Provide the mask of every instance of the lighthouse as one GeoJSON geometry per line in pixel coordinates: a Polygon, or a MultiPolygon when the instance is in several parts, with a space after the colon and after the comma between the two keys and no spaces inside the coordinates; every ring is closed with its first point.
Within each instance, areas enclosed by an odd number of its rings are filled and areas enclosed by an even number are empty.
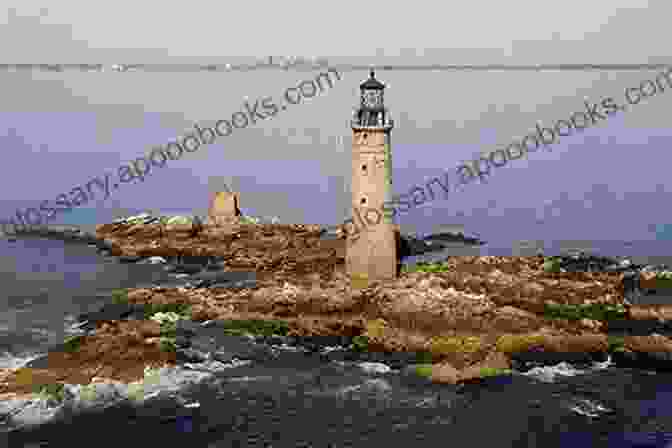
{"type": "Polygon", "coordinates": [[[352,198],[353,222],[359,222],[360,230],[355,234],[348,236],[346,247],[346,268],[353,281],[353,287],[364,287],[373,281],[382,281],[394,279],[397,275],[397,253],[395,227],[390,212],[384,209],[384,205],[392,202],[392,167],[390,137],[393,124],[388,108],[384,104],[384,91],[386,86],[375,78],[373,69],[369,78],[360,85],[360,105],[355,110],[351,121],[352,135],[352,182],[351,186],[352,198]]]}

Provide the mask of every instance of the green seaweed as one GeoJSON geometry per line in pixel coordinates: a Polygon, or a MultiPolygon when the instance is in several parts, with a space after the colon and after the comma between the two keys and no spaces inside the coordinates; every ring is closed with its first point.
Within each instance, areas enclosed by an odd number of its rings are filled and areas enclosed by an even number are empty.
{"type": "Polygon", "coordinates": [[[672,289],[672,272],[664,271],[656,273],[655,278],[655,289],[672,289]]]}
{"type": "Polygon", "coordinates": [[[564,304],[556,304],[548,303],[544,305],[544,316],[549,318],[573,320],[588,319],[604,321],[625,317],[626,311],[624,305],[599,304],[601,303],[572,305],[564,304]]]}
{"type": "Polygon", "coordinates": [[[362,352],[367,351],[368,351],[369,347],[369,340],[366,336],[362,335],[359,335],[352,338],[352,347],[354,351],[362,352]]]}
{"type": "Polygon", "coordinates": [[[166,322],[161,323],[160,328],[160,332],[161,336],[170,337],[175,337],[176,333],[176,329],[177,323],[168,321],[166,322]]]}
{"type": "Polygon", "coordinates": [[[289,332],[290,328],[286,322],[278,320],[270,320],[251,319],[247,320],[228,320],[223,323],[225,334],[232,335],[245,335],[250,334],[255,335],[270,336],[275,335],[286,336],[289,332]]]}
{"type": "Polygon", "coordinates": [[[542,267],[545,272],[550,273],[557,273],[561,272],[561,262],[560,258],[556,257],[546,257],[542,267]]]}
{"type": "Polygon", "coordinates": [[[503,375],[509,375],[513,372],[509,369],[501,368],[486,367],[482,367],[479,372],[480,377],[489,377],[503,375]]]}
{"type": "Polygon", "coordinates": [[[608,336],[608,351],[611,352],[617,352],[622,350],[620,349],[624,349],[624,337],[620,336],[608,336]]]}
{"type": "Polygon", "coordinates": [[[113,303],[118,304],[127,304],[128,302],[128,291],[125,289],[114,289],[111,294],[113,302],[113,303]]]}
{"type": "Polygon", "coordinates": [[[418,272],[433,273],[446,272],[450,270],[449,266],[445,263],[428,263],[422,262],[412,266],[402,266],[402,272],[418,272]]]}
{"type": "Polygon", "coordinates": [[[35,385],[35,391],[42,396],[50,398],[54,400],[59,403],[64,402],[66,395],[65,386],[60,383],[52,383],[48,384],[35,385]]]}
{"type": "Polygon", "coordinates": [[[77,351],[80,347],[83,341],[84,337],[83,335],[77,335],[66,338],[63,345],[63,351],[70,353],[77,351]]]}
{"type": "Polygon", "coordinates": [[[175,341],[175,338],[169,337],[162,337],[160,341],[160,348],[162,351],[169,352],[176,352],[177,348],[175,341]]]}
{"type": "Polygon", "coordinates": [[[430,377],[432,373],[432,364],[419,364],[421,365],[416,365],[414,369],[416,374],[423,377],[430,377]]]}

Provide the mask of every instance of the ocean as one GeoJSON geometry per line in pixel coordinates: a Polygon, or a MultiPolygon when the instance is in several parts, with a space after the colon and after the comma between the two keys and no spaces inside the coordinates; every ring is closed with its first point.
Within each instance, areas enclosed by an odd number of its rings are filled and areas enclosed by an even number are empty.
{"type": "Polygon", "coordinates": [[[43,351],[51,345],[61,342],[78,314],[92,310],[109,300],[109,292],[114,289],[134,286],[166,277],[159,266],[145,265],[124,265],[97,255],[95,247],[82,244],[68,244],[62,241],[39,238],[19,238],[13,242],[0,238],[0,282],[2,289],[0,300],[0,367],[12,366],[43,351]]]}

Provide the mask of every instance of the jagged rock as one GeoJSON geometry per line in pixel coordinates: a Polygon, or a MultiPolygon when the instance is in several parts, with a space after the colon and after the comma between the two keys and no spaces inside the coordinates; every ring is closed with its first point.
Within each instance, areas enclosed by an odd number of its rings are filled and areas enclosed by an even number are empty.
{"type": "Polygon", "coordinates": [[[73,242],[80,242],[90,244],[97,244],[98,240],[95,235],[74,226],[52,225],[43,225],[39,226],[28,226],[24,229],[18,230],[17,233],[26,236],[35,236],[56,239],[73,242]]]}
{"type": "Polygon", "coordinates": [[[625,299],[630,303],[635,304],[639,302],[638,298],[639,299],[642,295],[641,291],[639,287],[639,273],[636,271],[628,271],[623,273],[622,284],[625,299]]]}
{"type": "Polygon", "coordinates": [[[178,362],[199,363],[208,361],[211,357],[208,352],[202,352],[198,350],[191,348],[181,348],[176,351],[176,358],[178,362]]]}
{"type": "Polygon", "coordinates": [[[558,257],[551,257],[559,263],[561,269],[567,272],[623,272],[635,269],[639,267],[630,263],[629,260],[620,260],[616,258],[594,255],[583,252],[579,252],[571,254],[564,254],[558,257]]]}
{"type": "Polygon", "coordinates": [[[99,310],[88,313],[81,314],[76,318],[80,322],[87,322],[86,324],[82,325],[83,329],[88,330],[94,329],[99,321],[111,321],[127,319],[144,319],[144,305],[128,304],[122,304],[110,303],[102,306],[99,310]]]}
{"type": "Polygon", "coordinates": [[[202,264],[175,264],[177,265],[166,266],[165,271],[175,273],[192,274],[196,274],[202,272],[204,268],[202,264]]]}
{"type": "Polygon", "coordinates": [[[116,245],[112,240],[105,238],[101,240],[97,240],[97,243],[96,243],[98,250],[111,252],[115,249],[116,245]]]}
{"type": "MultiPolygon", "coordinates": [[[[226,228],[206,228],[198,238],[169,232],[160,238],[157,226],[146,226],[129,237],[130,228],[126,226],[115,230],[111,227],[99,226],[97,235],[101,238],[109,238],[115,242],[112,252],[130,255],[177,257],[188,261],[190,257],[202,257],[201,268],[187,269],[193,274],[200,271],[203,265],[218,264],[210,269],[216,271],[225,269],[242,270],[252,270],[258,272],[274,271],[282,275],[304,275],[311,272],[317,272],[326,277],[333,276],[336,265],[344,266],[345,241],[327,242],[319,240],[319,227],[270,224],[268,225],[236,225],[227,230],[226,228]],[[211,263],[203,262],[210,259],[211,263]]],[[[175,272],[181,271],[178,267],[175,272]]]]}
{"type": "Polygon", "coordinates": [[[212,355],[213,359],[223,363],[229,363],[236,359],[239,360],[247,360],[257,362],[267,362],[275,358],[277,356],[271,348],[251,343],[247,339],[247,344],[241,343],[232,349],[229,344],[214,351],[212,355]]]}
{"type": "Polygon", "coordinates": [[[420,255],[434,250],[438,250],[440,248],[434,245],[434,247],[421,239],[416,238],[410,235],[405,235],[399,234],[397,242],[397,253],[399,258],[403,258],[411,256],[420,255]]]}
{"type": "Polygon", "coordinates": [[[199,265],[203,268],[210,264],[212,257],[208,256],[198,256],[184,255],[179,260],[180,264],[189,265],[199,265]]]}
{"type": "Polygon", "coordinates": [[[146,338],[157,337],[161,335],[161,327],[160,323],[155,321],[149,320],[144,320],[139,323],[138,327],[138,331],[139,331],[142,337],[146,338]]]}
{"type": "Polygon", "coordinates": [[[536,330],[542,326],[543,321],[539,315],[511,306],[504,306],[497,309],[493,316],[492,325],[502,331],[519,332],[536,330]]]}
{"type": "Polygon", "coordinates": [[[238,271],[232,272],[225,272],[219,271],[217,272],[201,272],[196,274],[191,277],[197,287],[208,287],[216,285],[222,285],[216,287],[231,287],[237,282],[242,285],[246,284],[245,281],[251,284],[256,282],[256,272],[242,272],[238,271]]]}
{"type": "Polygon", "coordinates": [[[441,232],[443,233],[431,234],[422,238],[423,241],[431,243],[439,242],[452,243],[461,243],[471,245],[483,245],[487,242],[482,241],[478,238],[474,237],[466,237],[463,233],[459,233],[441,232]]]}
{"type": "Polygon", "coordinates": [[[82,232],[79,237],[79,240],[85,243],[90,244],[94,244],[97,242],[97,238],[95,234],[88,232],[82,232]]]}
{"type": "Polygon", "coordinates": [[[218,282],[210,284],[206,282],[202,284],[198,283],[194,284],[194,287],[200,288],[205,287],[213,289],[218,288],[234,289],[253,288],[257,288],[258,284],[256,279],[246,279],[242,280],[229,282],[218,282]]]}
{"type": "Polygon", "coordinates": [[[181,319],[176,322],[176,334],[191,337],[195,335],[204,327],[198,323],[193,321],[184,319],[181,319]]]}
{"type": "Polygon", "coordinates": [[[255,342],[260,344],[275,345],[294,345],[294,338],[287,337],[278,335],[271,335],[269,336],[259,336],[255,337],[255,342]]]}
{"type": "Polygon", "coordinates": [[[191,346],[191,342],[190,337],[183,335],[177,335],[175,338],[174,343],[176,347],[181,348],[188,348],[191,346]]]}
{"type": "Polygon", "coordinates": [[[209,271],[219,271],[224,269],[227,267],[227,263],[224,261],[215,261],[206,266],[206,270],[209,271]]]}

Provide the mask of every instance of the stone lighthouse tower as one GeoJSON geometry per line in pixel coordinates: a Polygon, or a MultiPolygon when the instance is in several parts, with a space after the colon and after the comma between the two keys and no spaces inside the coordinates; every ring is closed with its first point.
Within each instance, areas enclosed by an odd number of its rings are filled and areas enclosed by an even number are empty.
{"type": "Polygon", "coordinates": [[[385,85],[376,79],[373,69],[369,78],[360,85],[361,94],[359,107],[354,111],[351,127],[353,133],[352,156],[352,193],[353,221],[359,221],[359,231],[348,236],[346,250],[346,267],[353,280],[353,286],[358,285],[365,286],[372,281],[394,279],[397,275],[397,261],[395,228],[390,213],[386,213],[383,205],[392,201],[392,173],[390,135],[393,123],[383,97],[385,85]]]}

